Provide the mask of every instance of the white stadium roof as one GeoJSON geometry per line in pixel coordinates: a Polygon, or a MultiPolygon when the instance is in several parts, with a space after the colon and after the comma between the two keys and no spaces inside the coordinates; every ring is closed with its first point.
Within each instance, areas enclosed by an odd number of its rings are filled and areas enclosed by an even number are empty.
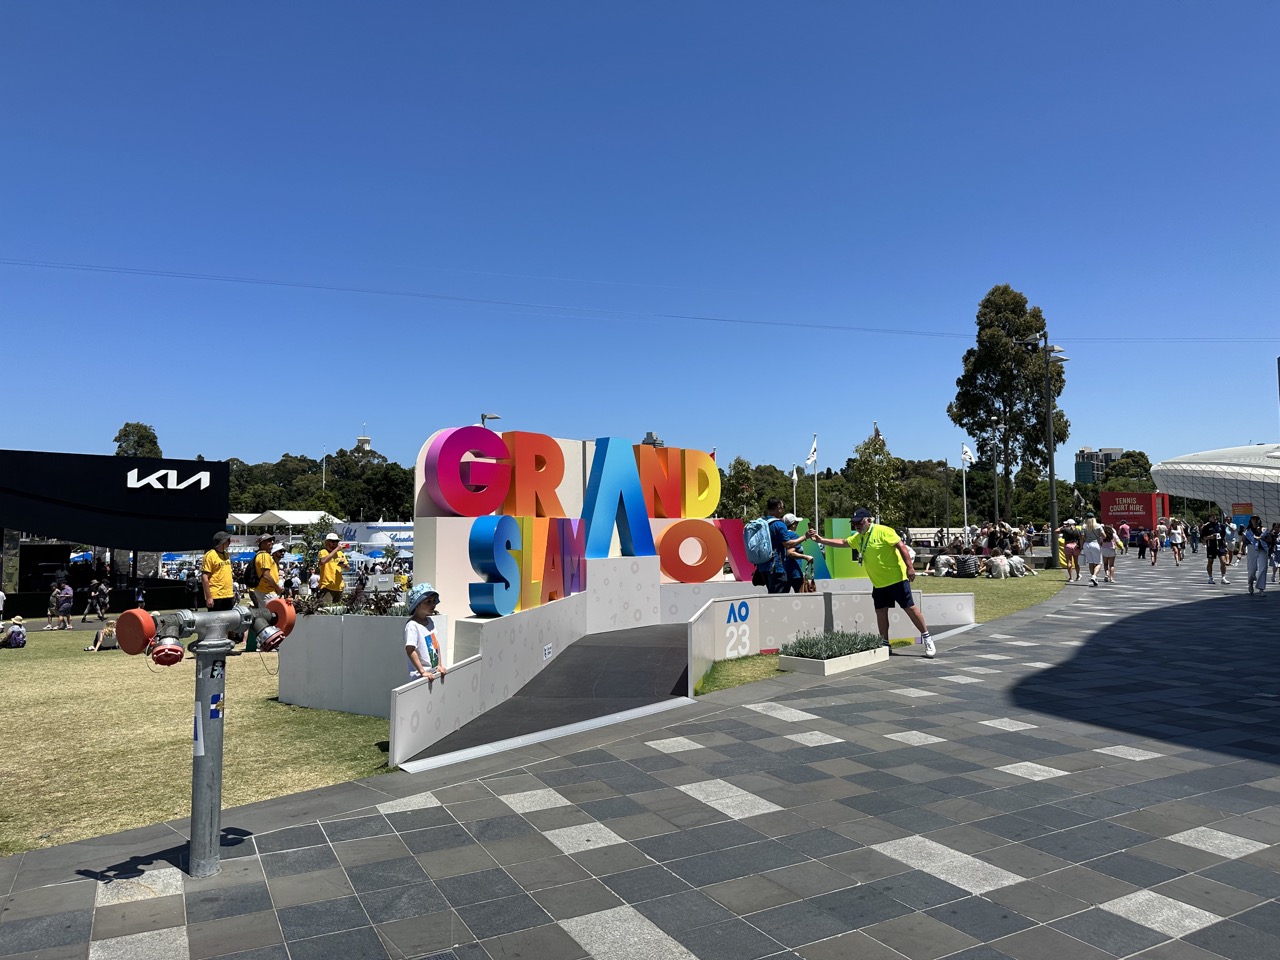
{"type": "Polygon", "coordinates": [[[1151,468],[1151,475],[1160,490],[1173,495],[1211,501],[1227,514],[1236,512],[1233,508],[1239,504],[1250,504],[1246,512],[1259,515],[1268,523],[1280,521],[1280,444],[1258,444],[1193,453],[1162,461],[1151,468]]]}

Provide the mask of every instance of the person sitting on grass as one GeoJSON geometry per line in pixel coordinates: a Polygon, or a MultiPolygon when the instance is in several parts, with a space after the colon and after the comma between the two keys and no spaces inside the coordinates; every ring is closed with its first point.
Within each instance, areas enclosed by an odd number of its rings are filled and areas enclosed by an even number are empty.
{"type": "Polygon", "coordinates": [[[25,647],[27,640],[24,618],[20,616],[14,616],[10,623],[0,634],[0,648],[11,648],[16,649],[25,647]]]}
{"type": "Polygon", "coordinates": [[[108,620],[106,624],[96,632],[93,644],[84,648],[84,652],[98,652],[102,650],[120,649],[116,635],[116,620],[108,620]]]}
{"type": "Polygon", "coordinates": [[[1007,558],[1009,565],[1010,575],[1014,577],[1037,576],[1034,566],[1027,563],[1022,554],[1020,549],[1015,547],[1007,553],[1007,558]]]}
{"type": "Polygon", "coordinates": [[[959,578],[975,578],[979,575],[980,561],[972,546],[966,546],[960,555],[956,557],[956,565],[955,576],[959,578]]]}

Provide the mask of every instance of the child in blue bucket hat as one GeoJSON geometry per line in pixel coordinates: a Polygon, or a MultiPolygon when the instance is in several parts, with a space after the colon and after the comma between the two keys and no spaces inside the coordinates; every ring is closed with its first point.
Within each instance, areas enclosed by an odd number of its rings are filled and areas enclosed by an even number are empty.
{"type": "Polygon", "coordinates": [[[435,634],[433,617],[440,600],[439,594],[430,583],[419,583],[410,590],[406,603],[410,618],[404,627],[404,641],[407,655],[410,662],[410,681],[425,677],[430,680],[444,676],[447,671],[443,663],[440,646],[435,634]]]}

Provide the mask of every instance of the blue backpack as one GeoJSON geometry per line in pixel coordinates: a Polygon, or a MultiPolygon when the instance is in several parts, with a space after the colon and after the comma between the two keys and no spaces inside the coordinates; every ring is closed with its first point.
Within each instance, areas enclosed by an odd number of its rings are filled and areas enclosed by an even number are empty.
{"type": "Polygon", "coordinates": [[[20,625],[12,625],[8,636],[5,641],[5,645],[16,650],[25,647],[27,640],[25,628],[20,625]]]}
{"type": "Polygon", "coordinates": [[[749,522],[744,526],[744,538],[747,557],[749,561],[757,566],[772,562],[775,554],[770,527],[775,518],[765,516],[749,522]]]}

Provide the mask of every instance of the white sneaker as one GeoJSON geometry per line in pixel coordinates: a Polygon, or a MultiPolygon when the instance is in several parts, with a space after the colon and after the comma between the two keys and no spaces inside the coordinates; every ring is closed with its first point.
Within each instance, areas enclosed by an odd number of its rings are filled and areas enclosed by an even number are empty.
{"type": "Polygon", "coordinates": [[[1226,576],[1222,576],[1220,579],[1223,584],[1225,584],[1229,585],[1230,581],[1226,576]]]}
{"type": "Polygon", "coordinates": [[[931,636],[924,639],[925,657],[931,659],[936,656],[936,646],[931,636]]]}

